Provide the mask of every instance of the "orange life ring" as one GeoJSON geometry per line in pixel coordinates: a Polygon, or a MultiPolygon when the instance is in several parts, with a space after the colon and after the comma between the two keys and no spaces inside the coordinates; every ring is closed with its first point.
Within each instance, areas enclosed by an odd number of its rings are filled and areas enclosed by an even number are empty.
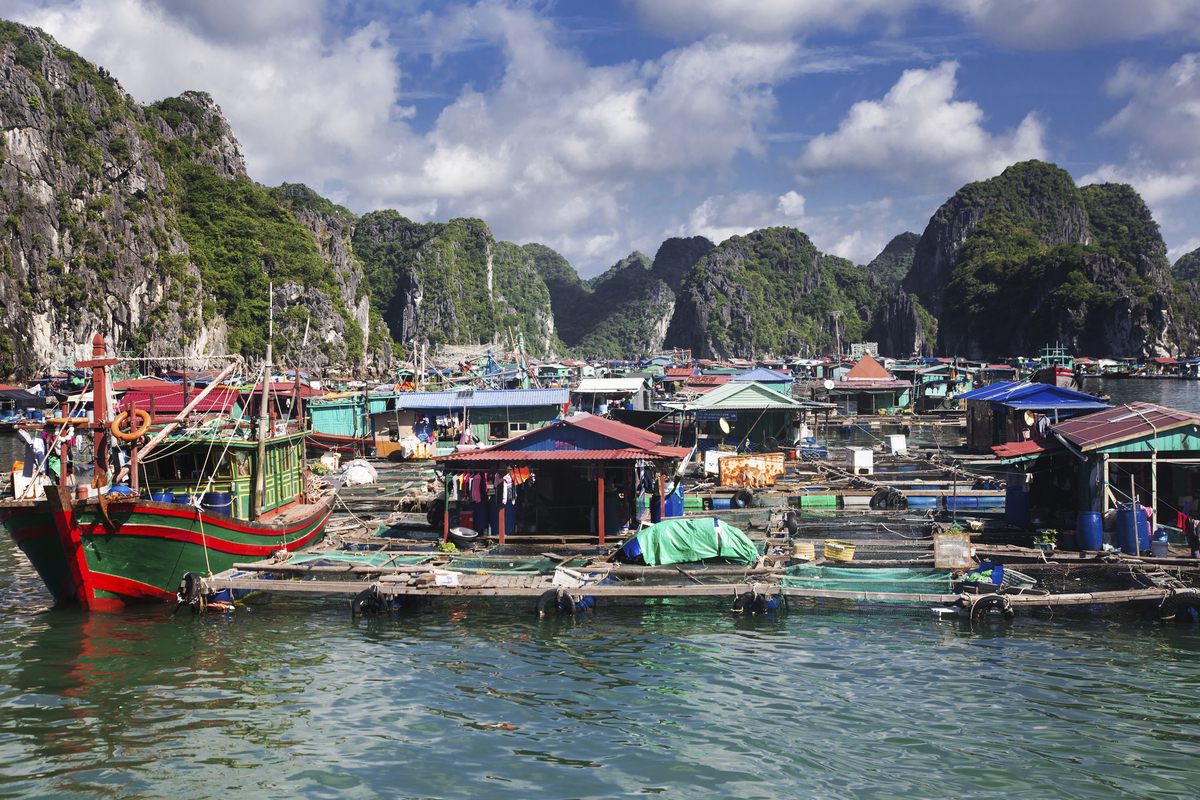
{"type": "Polygon", "coordinates": [[[151,424],[151,418],[150,413],[140,408],[134,410],[134,414],[141,420],[141,424],[131,432],[125,432],[121,430],[120,426],[129,416],[129,412],[122,412],[115,417],[111,424],[110,429],[112,433],[115,437],[124,441],[132,441],[137,439],[147,432],[151,424]]]}

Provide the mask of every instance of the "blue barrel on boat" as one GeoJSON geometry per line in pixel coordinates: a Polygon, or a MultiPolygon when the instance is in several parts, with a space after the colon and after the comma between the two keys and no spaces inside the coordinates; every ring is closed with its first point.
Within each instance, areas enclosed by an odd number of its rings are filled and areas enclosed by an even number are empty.
{"type": "Polygon", "coordinates": [[[1077,521],[1077,538],[1078,546],[1081,551],[1100,551],[1103,544],[1103,517],[1101,512],[1080,512],[1077,521]]]}
{"type": "Polygon", "coordinates": [[[150,493],[150,499],[151,501],[167,503],[172,503],[175,501],[173,492],[161,492],[159,493],[150,493]]]}
{"type": "Polygon", "coordinates": [[[1132,503],[1122,503],[1117,506],[1116,524],[1117,544],[1122,553],[1135,555],[1144,549],[1149,550],[1149,527],[1147,518],[1139,505],[1132,503]]]}
{"type": "Polygon", "coordinates": [[[682,517],[684,510],[684,494],[682,485],[677,485],[675,489],[667,496],[665,506],[666,517],[682,517]]]}
{"type": "Polygon", "coordinates": [[[192,500],[193,495],[187,494],[174,494],[173,501],[176,504],[190,505],[192,500]]]}
{"type": "Polygon", "coordinates": [[[206,492],[202,497],[202,506],[204,510],[229,516],[233,516],[233,500],[231,492],[206,492]]]}
{"type": "Polygon", "coordinates": [[[1007,484],[1005,502],[1005,522],[1014,525],[1027,525],[1029,522],[1028,493],[1023,490],[1023,486],[1016,481],[1010,479],[1007,484]]]}

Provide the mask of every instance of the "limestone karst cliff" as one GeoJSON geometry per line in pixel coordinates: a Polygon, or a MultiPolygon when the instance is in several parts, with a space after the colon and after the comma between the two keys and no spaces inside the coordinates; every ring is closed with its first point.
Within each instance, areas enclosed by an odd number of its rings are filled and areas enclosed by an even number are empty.
{"type": "MultiPolygon", "coordinates": [[[[302,339],[299,327],[308,326],[315,347],[303,367],[363,367],[368,327],[367,306],[353,298],[362,277],[344,251],[319,240],[330,230],[315,212],[302,223],[248,178],[235,135],[213,99],[199,92],[140,106],[104,68],[92,65],[39,30],[0,21],[0,215],[6,219],[0,241],[0,372],[25,377],[81,358],[93,333],[103,334],[114,352],[128,352],[165,366],[190,356],[193,364],[232,351],[254,360],[265,352],[267,284],[279,283],[277,351],[298,359],[288,343],[302,339]],[[225,224],[232,209],[241,230],[225,224]]],[[[378,348],[377,358],[390,359],[390,348],[378,348]]]]}

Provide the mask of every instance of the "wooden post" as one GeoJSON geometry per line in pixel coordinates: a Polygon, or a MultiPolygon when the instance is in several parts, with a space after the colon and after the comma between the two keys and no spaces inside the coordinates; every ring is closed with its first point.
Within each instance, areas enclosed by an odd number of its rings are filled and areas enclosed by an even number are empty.
{"type": "Polygon", "coordinates": [[[598,542],[600,546],[604,546],[605,538],[604,496],[605,492],[603,467],[598,469],[597,489],[598,493],[597,522],[598,542]]]}
{"type": "Polygon", "coordinates": [[[130,448],[130,487],[135,496],[140,495],[138,462],[138,449],[135,445],[130,448]]]}
{"type": "MultiPolygon", "coordinates": [[[[498,505],[498,541],[502,547],[505,543],[505,504],[501,501],[498,505]]],[[[501,494],[498,488],[496,494],[498,502],[501,496],[501,494]]],[[[601,537],[601,544],[603,544],[603,540],[601,537]]]]}
{"type": "Polygon", "coordinates": [[[448,542],[449,526],[449,490],[448,481],[447,479],[444,503],[443,524],[443,543],[448,542]]]}

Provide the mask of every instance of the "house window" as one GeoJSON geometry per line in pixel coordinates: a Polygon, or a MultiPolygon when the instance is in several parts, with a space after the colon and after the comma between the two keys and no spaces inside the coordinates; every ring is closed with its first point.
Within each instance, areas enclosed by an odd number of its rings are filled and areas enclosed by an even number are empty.
{"type": "Polygon", "coordinates": [[[509,422],[509,436],[527,432],[529,427],[527,422],[509,422]]]}
{"type": "Polygon", "coordinates": [[[489,438],[493,440],[504,440],[508,438],[508,423],[503,421],[491,422],[489,425],[489,438]]]}

